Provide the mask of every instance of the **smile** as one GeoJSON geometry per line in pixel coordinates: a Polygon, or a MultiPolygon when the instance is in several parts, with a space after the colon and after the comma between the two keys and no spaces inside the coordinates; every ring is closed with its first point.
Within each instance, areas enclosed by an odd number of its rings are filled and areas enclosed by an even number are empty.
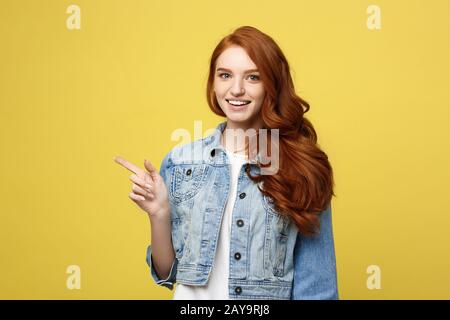
{"type": "Polygon", "coordinates": [[[234,106],[240,106],[249,104],[252,101],[246,100],[235,100],[225,99],[228,103],[234,106]]]}

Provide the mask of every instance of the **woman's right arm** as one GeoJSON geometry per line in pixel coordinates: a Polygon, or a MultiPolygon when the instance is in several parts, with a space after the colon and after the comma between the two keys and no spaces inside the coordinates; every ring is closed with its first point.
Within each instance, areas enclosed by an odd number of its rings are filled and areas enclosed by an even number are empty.
{"type": "Polygon", "coordinates": [[[151,238],[152,250],[151,257],[153,260],[153,265],[157,274],[159,278],[164,279],[168,278],[175,258],[171,235],[170,211],[166,213],[169,218],[163,218],[153,217],[153,218],[149,215],[151,227],[151,238]]]}
{"type": "Polygon", "coordinates": [[[150,267],[152,276],[157,283],[169,287],[171,290],[175,281],[176,267],[176,262],[172,240],[171,215],[167,189],[165,183],[165,167],[167,158],[164,159],[161,169],[161,176],[149,161],[145,160],[144,165],[148,172],[131,163],[120,157],[114,157],[115,161],[134,173],[130,178],[133,183],[129,197],[144,211],[148,214],[151,227],[151,244],[147,249],[147,263],[150,267]]]}

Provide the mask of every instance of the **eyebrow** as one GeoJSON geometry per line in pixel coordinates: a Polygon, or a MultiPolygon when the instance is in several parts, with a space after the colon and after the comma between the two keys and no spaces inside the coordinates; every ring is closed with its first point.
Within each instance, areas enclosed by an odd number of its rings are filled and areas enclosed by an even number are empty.
{"type": "MultiPolygon", "coordinates": [[[[217,72],[222,71],[230,72],[231,73],[233,72],[229,69],[225,68],[219,68],[215,71],[217,72]]],[[[259,72],[259,70],[257,69],[250,69],[248,70],[247,70],[243,73],[259,72]]]]}

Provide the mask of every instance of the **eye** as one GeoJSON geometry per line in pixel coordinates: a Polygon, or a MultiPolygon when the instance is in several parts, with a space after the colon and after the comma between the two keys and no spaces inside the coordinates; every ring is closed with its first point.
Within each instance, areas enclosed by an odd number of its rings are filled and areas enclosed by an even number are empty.
{"type": "Polygon", "coordinates": [[[257,81],[261,78],[257,75],[251,75],[248,77],[254,77],[250,80],[257,81]]]}
{"type": "Polygon", "coordinates": [[[222,77],[225,75],[229,76],[229,73],[221,73],[220,72],[219,77],[225,79],[229,77],[222,77]]]}

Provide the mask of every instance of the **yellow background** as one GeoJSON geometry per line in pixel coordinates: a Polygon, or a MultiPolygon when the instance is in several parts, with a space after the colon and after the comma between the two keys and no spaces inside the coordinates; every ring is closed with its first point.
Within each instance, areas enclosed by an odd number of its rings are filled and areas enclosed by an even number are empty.
{"type": "Polygon", "coordinates": [[[162,158],[178,141],[171,141],[171,132],[180,127],[193,132],[194,120],[203,120],[203,130],[215,127],[221,119],[210,112],[205,99],[205,87],[210,54],[220,39],[240,25],[252,25],[271,35],[278,43],[290,62],[297,92],[312,105],[306,116],[313,122],[319,136],[319,143],[329,156],[335,172],[337,198],[333,198],[333,216],[340,299],[450,299],[450,219],[449,215],[450,113],[450,0],[344,1],[154,1],[113,1],[1,0],[0,5],[0,120],[1,154],[0,299],[27,299],[171,299],[173,291],[154,285],[145,262],[145,250],[150,241],[149,218],[127,197],[131,189],[130,172],[113,162],[113,156],[120,155],[142,167],[145,157],[159,167],[162,158]],[[372,3],[381,7],[381,30],[368,30],[366,8],[372,3]],[[73,3],[81,8],[81,30],[68,30],[66,8],[73,3]],[[68,290],[66,267],[75,264],[81,267],[81,290],[68,290]],[[381,269],[381,290],[369,290],[366,285],[368,265],[378,265],[381,269]]]}

